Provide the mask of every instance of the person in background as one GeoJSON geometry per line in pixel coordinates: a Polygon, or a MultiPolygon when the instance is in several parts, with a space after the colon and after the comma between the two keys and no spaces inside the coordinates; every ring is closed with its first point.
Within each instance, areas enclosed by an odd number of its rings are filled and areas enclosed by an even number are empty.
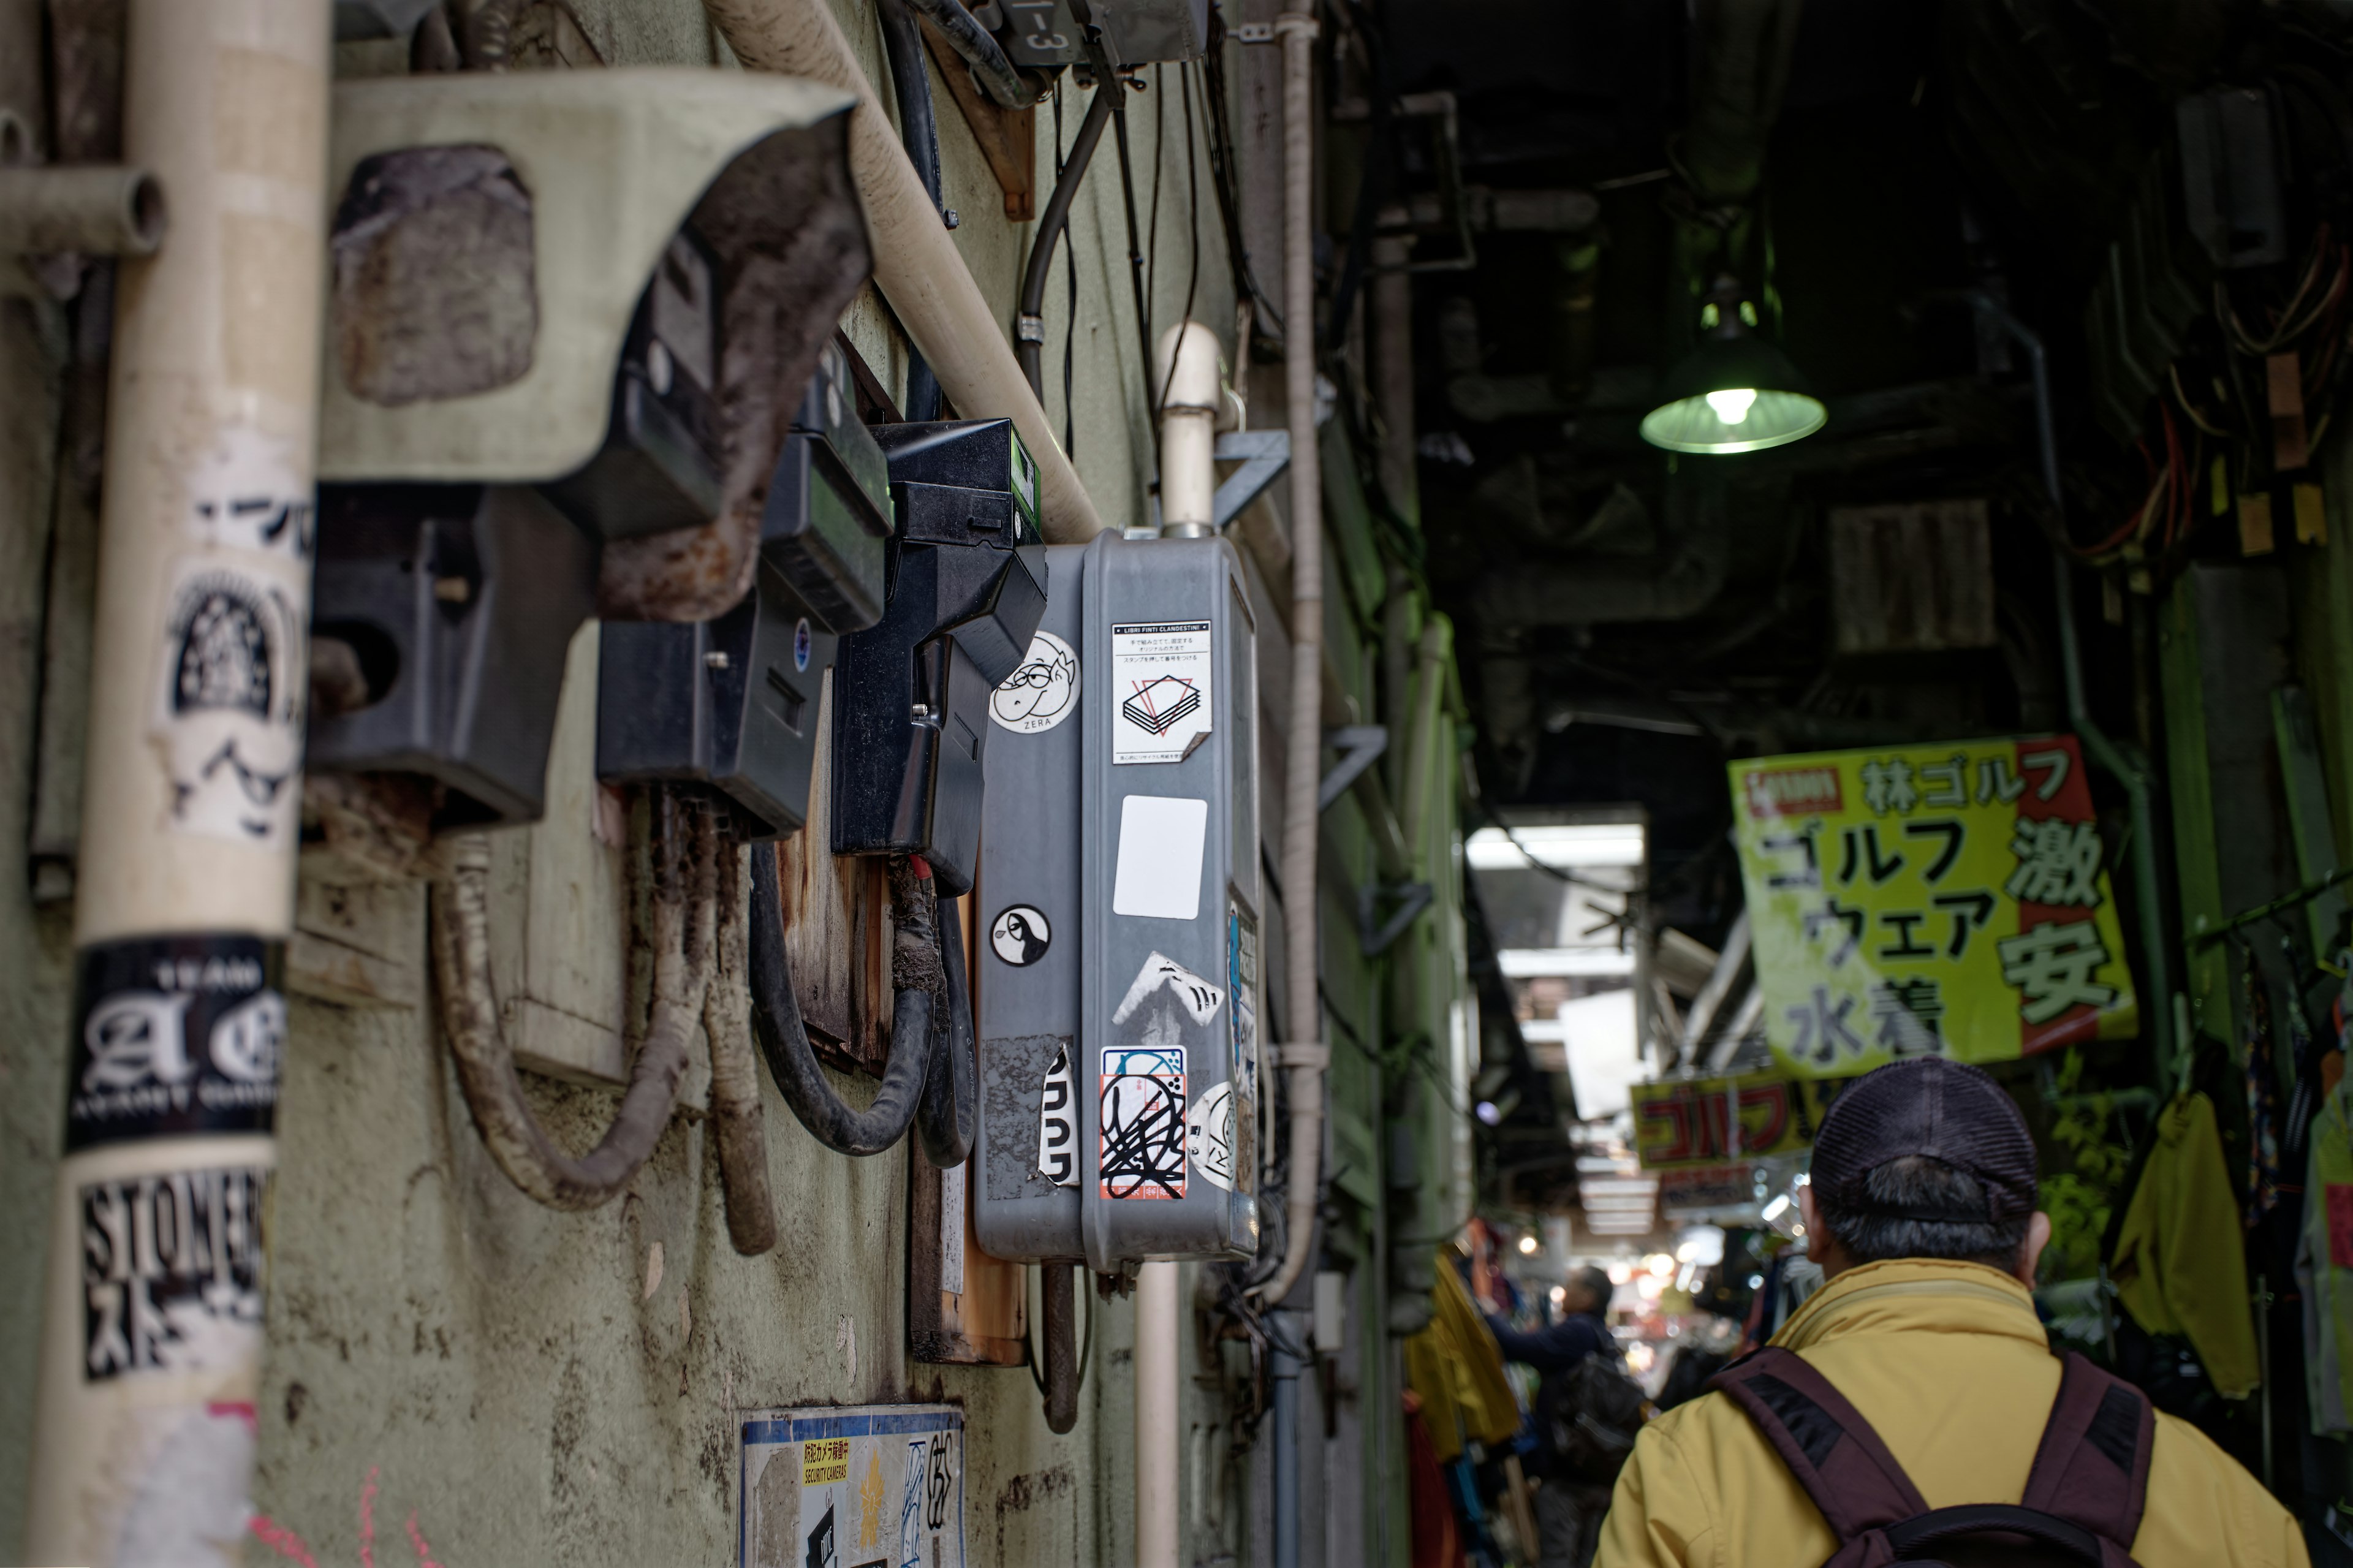
{"type": "MultiPolygon", "coordinates": [[[[1619,1476],[1597,1560],[1606,1568],[1818,1568],[1852,1541],[1866,1553],[1928,1510],[1978,1504],[1998,1531],[2071,1525],[2143,1567],[2307,1568],[2307,1550],[2292,1517],[2254,1479],[2188,1423],[2154,1411],[2137,1390],[2080,1359],[2053,1356],[2030,1290],[2051,1224],[2037,1209],[2037,1168],[2031,1137],[2010,1096],[1978,1068],[1924,1057],[1880,1068],[1842,1092],[1820,1125],[1801,1205],[1809,1251],[1828,1279],[1758,1351],[1717,1376],[1712,1392],[1649,1423],[1619,1476]]],[[[1937,1556],[1987,1545],[2021,1561],[2017,1540],[1978,1532],[1926,1549],[1937,1556]]]]}
{"type": "Polygon", "coordinates": [[[1572,1426],[1587,1394],[1580,1373],[1591,1359],[1600,1355],[1614,1363],[1620,1351],[1604,1319],[1614,1288],[1605,1270],[1589,1266],[1572,1272],[1564,1287],[1563,1317],[1541,1328],[1525,1331],[1514,1329],[1504,1316],[1491,1315],[1487,1321],[1506,1360],[1530,1366],[1541,1378],[1535,1415],[1540,1441],[1529,1459],[1529,1471],[1538,1483],[1534,1501],[1540,1568],[1583,1568],[1592,1561],[1600,1516],[1608,1502],[1607,1478],[1581,1473],[1587,1467],[1558,1440],[1557,1427],[1572,1426]]]}

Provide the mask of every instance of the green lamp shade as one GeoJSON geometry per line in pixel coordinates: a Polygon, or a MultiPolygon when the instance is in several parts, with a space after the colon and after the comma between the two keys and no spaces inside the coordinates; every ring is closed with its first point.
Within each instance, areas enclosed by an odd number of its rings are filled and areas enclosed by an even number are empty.
{"type": "Polygon", "coordinates": [[[1648,443],[1673,451],[1711,455],[1730,455],[1770,448],[1799,440],[1822,427],[1827,416],[1824,405],[1806,390],[1806,383],[1785,355],[1769,343],[1744,335],[1709,340],[1676,366],[1662,388],[1661,404],[1641,420],[1641,434],[1648,443]]]}

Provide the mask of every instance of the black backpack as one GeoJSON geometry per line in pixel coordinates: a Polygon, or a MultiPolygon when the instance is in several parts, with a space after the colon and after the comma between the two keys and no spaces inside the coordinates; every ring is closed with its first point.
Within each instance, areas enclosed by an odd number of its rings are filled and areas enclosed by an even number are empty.
{"type": "MultiPolygon", "coordinates": [[[[1538,1398],[1538,1426],[1565,1470],[1575,1479],[1594,1484],[1610,1484],[1622,1468],[1646,1416],[1644,1394],[1613,1349],[1606,1348],[1591,1352],[1564,1373],[1545,1380],[1538,1398]]],[[[1605,1331],[1604,1346],[1611,1344],[1605,1331]]]]}
{"type": "Polygon", "coordinates": [[[1719,1373],[1711,1383],[1746,1410],[1819,1509],[1841,1545],[1824,1568],[1877,1568],[1895,1563],[2015,1565],[2094,1564],[2103,1568],[2134,1568],[2128,1552],[2145,1506],[2155,1417],[2141,1392],[2072,1352],[2065,1356],[2061,1388],[2042,1437],[2021,1504],[1967,1504],[1932,1510],[1875,1432],[1825,1377],[1792,1351],[1769,1346],[1719,1373]]]}

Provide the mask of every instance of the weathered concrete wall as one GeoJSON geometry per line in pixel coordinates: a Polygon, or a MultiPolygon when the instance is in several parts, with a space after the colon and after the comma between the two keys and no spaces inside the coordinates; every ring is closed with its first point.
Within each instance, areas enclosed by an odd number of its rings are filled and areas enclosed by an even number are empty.
{"type": "MultiPolygon", "coordinates": [[[[1132,1305],[1103,1308],[1079,1428],[1064,1438],[1047,1433],[1029,1371],[911,1364],[904,1351],[908,1152],[852,1162],[807,1137],[764,1075],[770,1156],[784,1238],[771,1256],[745,1260],[728,1247],[712,1158],[701,1122],[681,1117],[622,1202],[583,1215],[538,1209],[500,1175],[477,1140],[433,1021],[428,988],[421,1005],[346,1008],[296,997],[281,1108],[256,1510],[298,1535],[320,1564],[358,1563],[371,1520],[375,1552],[407,1560],[409,1523],[436,1560],[455,1565],[733,1561],[737,1412],[799,1404],[950,1399],[967,1410],[966,1538],[973,1564],[1105,1564],[1132,1553],[1132,1305]]],[[[13,1561],[21,1529],[45,1214],[62,1116],[69,953],[63,909],[36,912],[26,896],[23,807],[32,741],[47,468],[33,459],[55,446],[52,377],[60,354],[18,352],[47,316],[0,301],[0,1229],[21,1267],[0,1271],[0,1561],[13,1561]]],[[[1110,524],[1143,518],[1151,458],[1114,150],[1106,136],[1071,229],[1081,295],[1073,367],[1077,466],[1110,524]]],[[[1230,342],[1234,313],[1204,149],[1189,183],[1174,68],[1162,93],[1132,96],[1139,208],[1161,182],[1154,316],[1165,327],[1195,289],[1194,313],[1230,342]],[[1198,205],[1200,270],[1192,279],[1187,184],[1198,205]]],[[[951,97],[934,75],[948,201],[964,218],[955,240],[1009,339],[1029,226],[1014,225],[951,97]]],[[[568,11],[605,64],[732,63],[693,0],[571,0],[568,11]]],[[[427,974],[424,890],[406,888],[369,922],[382,962],[427,974]]],[[[610,1120],[613,1094],[533,1079],[543,1116],[577,1148],[610,1120]]],[[[907,356],[871,290],[846,322],[862,353],[900,392],[907,356]]],[[[838,10],[886,105],[892,99],[871,9],[850,0],[838,10]]],[[[1048,413],[1061,427],[1062,268],[1048,295],[1048,413]]],[[[1051,110],[1039,110],[1039,205],[1052,184],[1051,110]]],[[[1065,135],[1074,132],[1086,96],[1066,89],[1065,135]]],[[[344,65],[371,73],[395,62],[360,49],[344,65]]]]}

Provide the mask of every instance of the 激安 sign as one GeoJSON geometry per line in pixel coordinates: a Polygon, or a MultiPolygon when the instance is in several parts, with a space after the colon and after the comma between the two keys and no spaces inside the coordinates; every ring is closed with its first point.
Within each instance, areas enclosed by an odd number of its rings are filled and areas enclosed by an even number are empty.
{"type": "Polygon", "coordinates": [[[2001,1059],[2138,1031],[2137,1005],[2079,748],[2073,736],[2049,736],[1750,759],[1729,765],[1736,821],[1767,1038],[1779,1063],[1802,1076],[1842,1076],[1908,1056],[1939,1054],[1968,1061],[2001,1059]]]}

